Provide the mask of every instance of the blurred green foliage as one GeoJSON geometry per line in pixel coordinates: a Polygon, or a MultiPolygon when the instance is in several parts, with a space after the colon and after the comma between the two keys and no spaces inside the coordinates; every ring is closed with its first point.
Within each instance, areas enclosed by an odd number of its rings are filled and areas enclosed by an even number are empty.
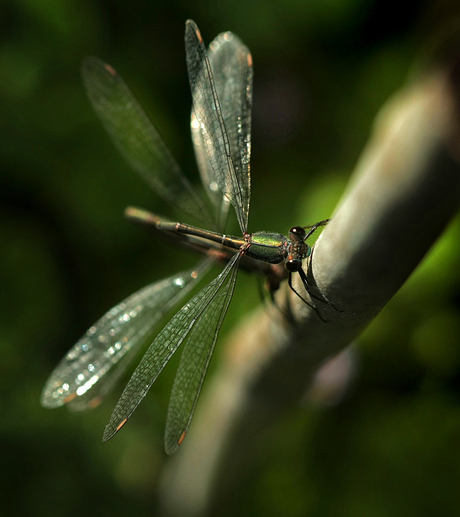
{"type": "MultiPolygon", "coordinates": [[[[191,264],[195,258],[164,245],[122,218],[123,207],[132,204],[173,215],[121,160],[88,104],[79,74],[80,61],[88,54],[98,55],[116,67],[138,96],[186,173],[197,178],[189,133],[190,98],[183,47],[184,20],[194,18],[207,42],[223,30],[234,30],[252,50],[255,66],[252,174],[251,230],[285,231],[293,224],[307,224],[329,216],[340,196],[380,106],[403,82],[434,32],[460,13],[455,1],[401,2],[374,0],[195,1],[4,0],[0,5],[0,360],[2,508],[5,515],[151,515],[157,507],[156,486],[164,462],[163,429],[174,366],[168,367],[125,430],[108,444],[101,444],[102,431],[119,392],[90,414],[42,410],[38,399],[46,378],[62,355],[107,309],[143,285],[191,264]]],[[[327,409],[301,408],[261,437],[257,461],[241,479],[241,485],[220,515],[355,516],[402,517],[458,514],[460,475],[459,219],[455,221],[413,276],[359,340],[359,373],[350,394],[340,405],[327,409]]],[[[242,275],[223,330],[231,328],[257,301],[256,283],[242,275]]]]}

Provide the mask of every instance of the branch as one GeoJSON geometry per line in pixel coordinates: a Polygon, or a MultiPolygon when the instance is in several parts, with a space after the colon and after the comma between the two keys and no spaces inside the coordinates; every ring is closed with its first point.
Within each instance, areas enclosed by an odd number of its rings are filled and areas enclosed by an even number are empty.
{"type": "Polygon", "coordinates": [[[298,404],[315,372],[322,363],[345,348],[369,323],[397,291],[422,259],[456,212],[460,203],[459,89],[455,90],[455,75],[453,70],[433,72],[423,80],[402,90],[380,111],[372,137],[357,166],[349,187],[333,218],[316,243],[308,276],[340,311],[314,300],[328,324],[323,322],[285,286],[278,302],[289,303],[297,325],[262,309],[257,310],[230,337],[226,346],[226,355],[202,397],[190,433],[181,450],[172,460],[164,479],[163,502],[166,513],[174,515],[218,515],[217,507],[233,489],[238,478],[254,456],[258,437],[263,430],[282,417],[286,410],[298,404]]]}

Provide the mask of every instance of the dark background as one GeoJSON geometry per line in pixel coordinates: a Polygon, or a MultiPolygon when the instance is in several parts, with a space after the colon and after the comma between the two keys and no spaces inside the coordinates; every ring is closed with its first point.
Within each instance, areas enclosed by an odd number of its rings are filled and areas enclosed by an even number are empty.
{"type": "MultiPolygon", "coordinates": [[[[109,444],[101,444],[102,431],[121,390],[121,386],[99,409],[81,415],[39,406],[40,392],[51,370],[71,345],[111,306],[146,284],[192,264],[196,258],[168,246],[123,219],[123,210],[129,203],[175,216],[121,160],[88,103],[78,71],[83,57],[94,54],[113,64],[133,89],[187,175],[197,178],[189,132],[190,98],[183,45],[184,20],[194,18],[208,44],[220,31],[233,30],[252,50],[255,68],[250,232],[263,229],[284,232],[294,224],[307,225],[331,215],[371,129],[372,120],[383,103],[424,60],[459,10],[457,1],[405,2],[369,0],[198,1],[3,0],[0,5],[0,456],[2,514],[19,516],[152,515],[157,507],[156,485],[167,458],[163,450],[164,421],[175,367],[167,368],[126,428],[109,444]]],[[[359,369],[355,382],[342,404],[326,409],[303,407],[260,437],[258,461],[241,479],[241,485],[221,515],[398,516],[453,515],[458,513],[460,477],[459,219],[455,220],[426,260],[360,339],[357,348],[359,369]]],[[[259,301],[255,281],[242,273],[222,332],[229,330],[259,301]]]]}

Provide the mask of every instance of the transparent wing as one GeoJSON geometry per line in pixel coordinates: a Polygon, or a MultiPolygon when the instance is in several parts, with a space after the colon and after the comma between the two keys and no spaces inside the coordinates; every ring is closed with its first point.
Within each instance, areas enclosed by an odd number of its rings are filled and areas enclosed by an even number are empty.
{"type": "Polygon", "coordinates": [[[200,174],[201,180],[208,196],[216,210],[216,218],[218,222],[218,227],[219,231],[223,231],[227,220],[230,203],[228,199],[221,193],[213,170],[206,155],[206,150],[199,122],[198,122],[192,109],[191,118],[191,130],[196,160],[200,174]]]}
{"type": "Polygon", "coordinates": [[[165,439],[165,449],[168,454],[174,453],[182,442],[190,424],[215,346],[219,332],[232,297],[237,276],[238,268],[233,268],[228,277],[227,282],[214,297],[186,339],[179,366],[175,379],[169,404],[166,424],[165,439]]]}
{"type": "MultiPolygon", "coordinates": [[[[249,168],[251,148],[252,79],[253,75],[252,61],[248,49],[237,36],[230,32],[226,32],[218,35],[209,46],[208,55],[214,79],[217,96],[220,102],[224,122],[229,140],[231,153],[236,176],[247,191],[250,192],[250,175],[249,168]]],[[[200,125],[192,109],[191,120],[192,140],[194,144],[195,153],[203,184],[207,190],[209,196],[218,208],[218,216],[221,228],[225,225],[229,204],[219,189],[216,177],[207,156],[205,144],[200,125]]]]}
{"type": "MultiPolygon", "coordinates": [[[[240,174],[235,167],[232,156],[232,149],[225,126],[223,115],[212,73],[211,67],[201,35],[194,21],[188,20],[186,24],[185,42],[187,65],[192,94],[194,115],[200,128],[207,159],[222,194],[227,197],[234,207],[236,212],[240,227],[243,233],[247,230],[250,198],[250,187],[249,174],[240,174]]],[[[252,61],[249,52],[242,51],[241,56],[246,56],[246,66],[248,74],[252,76],[252,61]]],[[[251,98],[250,91],[246,103],[250,114],[251,98]]]]}
{"type": "Polygon", "coordinates": [[[114,436],[125,423],[137,407],[177,349],[190,333],[197,323],[202,330],[203,328],[198,322],[214,307],[216,296],[225,284],[226,279],[230,272],[236,270],[241,254],[236,254],[228,263],[224,270],[210,283],[200,291],[176,314],[155,339],[148,349],[129,381],[114,410],[104,432],[103,441],[107,441],[114,436]]]}
{"type": "Polygon", "coordinates": [[[168,311],[186,295],[195,284],[197,279],[201,279],[214,261],[207,259],[194,269],[183,272],[166,279],[150,284],[132,295],[114,307],[89,329],[83,337],[73,346],[51,374],[42,392],[41,403],[44,407],[53,408],[67,404],[76,411],[95,407],[116,382],[142,345],[151,337],[155,326],[162,317],[168,311]]]}
{"type": "Polygon", "coordinates": [[[218,97],[220,103],[225,126],[229,140],[233,164],[238,181],[246,195],[249,209],[250,191],[250,173],[249,169],[251,149],[252,84],[253,78],[252,58],[249,50],[236,35],[230,32],[220,33],[210,45],[208,52],[218,97]]]}
{"type": "Polygon", "coordinates": [[[185,213],[212,227],[217,227],[202,199],[183,174],[156,130],[124,81],[110,65],[95,57],[89,57],[82,63],[82,75],[89,98],[96,112],[115,144],[129,164],[148,182],[156,193],[173,206],[178,207],[185,213]]]}

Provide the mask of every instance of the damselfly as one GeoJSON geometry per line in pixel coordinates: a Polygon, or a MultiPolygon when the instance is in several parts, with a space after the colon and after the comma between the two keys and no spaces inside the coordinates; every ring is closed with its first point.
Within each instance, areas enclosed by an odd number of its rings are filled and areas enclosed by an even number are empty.
{"type": "MultiPolygon", "coordinates": [[[[221,326],[233,294],[239,265],[271,277],[273,289],[284,275],[292,289],[292,273],[299,273],[306,291],[310,287],[301,263],[312,251],[306,240],[317,228],[326,224],[327,219],[309,227],[292,226],[288,238],[278,233],[247,233],[250,198],[250,141],[253,67],[251,54],[238,37],[229,32],[222,33],[211,43],[208,54],[196,24],[190,20],[186,24],[185,41],[187,65],[193,100],[191,120],[192,139],[203,185],[215,210],[214,214],[185,177],[128,87],[112,67],[96,58],[85,59],[82,70],[85,85],[92,104],[114,142],[131,166],[140,173],[161,197],[213,230],[205,230],[194,226],[170,221],[139,209],[129,208],[126,214],[132,219],[149,225],[166,236],[178,238],[185,246],[197,249],[207,255],[197,267],[145,287],[108,311],[70,350],[52,373],[43,391],[41,401],[45,407],[56,407],[66,404],[75,409],[85,409],[97,405],[120,377],[140,346],[149,340],[153,340],[118,401],[103,435],[103,441],[108,440],[124,425],[180,345],[183,344],[183,352],[173,386],[166,422],[165,445],[167,453],[174,453],[183,440],[190,424],[221,326]],[[153,330],[158,321],[189,292],[216,260],[227,261],[223,271],[182,307],[154,339],[153,330]],[[234,206],[242,237],[222,234],[230,204],[234,206]],[[283,275],[276,268],[284,262],[283,275]]],[[[311,303],[295,291],[307,303],[311,303]]]]}

